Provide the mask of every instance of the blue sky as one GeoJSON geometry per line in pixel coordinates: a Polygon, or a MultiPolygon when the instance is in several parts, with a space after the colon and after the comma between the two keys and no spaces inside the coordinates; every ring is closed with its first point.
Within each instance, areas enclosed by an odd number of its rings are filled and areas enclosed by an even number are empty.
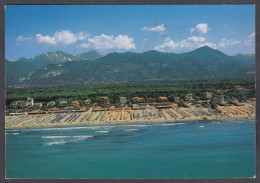
{"type": "Polygon", "coordinates": [[[255,5],[126,5],[39,5],[7,5],[5,19],[5,41],[6,46],[5,57],[11,60],[15,60],[22,57],[28,58],[32,58],[44,52],[64,51],[76,55],[91,50],[96,50],[104,54],[117,51],[122,52],[132,51],[133,52],[142,52],[152,50],[179,53],[190,51],[202,46],[207,45],[213,48],[218,49],[230,55],[234,55],[238,53],[255,53],[255,5]]]}

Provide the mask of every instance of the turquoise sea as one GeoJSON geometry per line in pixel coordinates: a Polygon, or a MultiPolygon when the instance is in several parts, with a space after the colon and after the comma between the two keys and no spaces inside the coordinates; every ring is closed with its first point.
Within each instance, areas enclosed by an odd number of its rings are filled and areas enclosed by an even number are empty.
{"type": "Polygon", "coordinates": [[[219,178],[242,177],[253,177],[255,174],[255,120],[242,120],[238,121],[187,122],[133,125],[90,126],[34,129],[6,130],[6,177],[9,178],[219,178]]]}

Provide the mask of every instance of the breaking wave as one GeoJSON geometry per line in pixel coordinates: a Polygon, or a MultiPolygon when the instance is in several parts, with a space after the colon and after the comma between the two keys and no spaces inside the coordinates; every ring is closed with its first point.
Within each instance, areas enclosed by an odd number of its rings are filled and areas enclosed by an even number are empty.
{"type": "Polygon", "coordinates": [[[40,137],[43,139],[52,140],[52,141],[47,143],[47,145],[56,145],[70,143],[79,141],[94,137],[95,136],[90,135],[86,136],[87,135],[82,135],[78,136],[44,136],[40,137]]]}
{"type": "Polygon", "coordinates": [[[123,131],[136,131],[140,129],[138,129],[126,129],[123,131]]]}

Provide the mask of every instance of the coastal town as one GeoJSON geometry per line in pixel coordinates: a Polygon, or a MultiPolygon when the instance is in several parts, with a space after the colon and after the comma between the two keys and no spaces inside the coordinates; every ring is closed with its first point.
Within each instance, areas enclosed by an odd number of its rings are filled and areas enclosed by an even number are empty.
{"type": "MultiPolygon", "coordinates": [[[[6,107],[6,129],[19,128],[48,127],[54,127],[82,125],[120,124],[139,123],[164,122],[212,120],[244,119],[255,118],[255,97],[240,103],[237,99],[226,100],[224,95],[221,95],[220,100],[216,103],[212,102],[213,92],[204,92],[200,98],[193,96],[193,94],[188,93],[183,96],[174,96],[171,98],[164,96],[160,96],[157,98],[151,98],[147,99],[142,97],[135,96],[131,98],[128,98],[124,96],[119,96],[120,103],[116,105],[110,102],[109,96],[97,96],[95,102],[88,98],[83,101],[76,100],[71,102],[64,100],[58,102],[50,101],[46,103],[42,102],[35,102],[33,98],[29,97],[25,100],[13,101],[10,105],[6,107]]],[[[234,92],[239,95],[243,95],[248,94],[254,90],[246,89],[241,86],[234,86],[234,92]]],[[[222,90],[218,90],[215,92],[223,92],[222,90]]]]}

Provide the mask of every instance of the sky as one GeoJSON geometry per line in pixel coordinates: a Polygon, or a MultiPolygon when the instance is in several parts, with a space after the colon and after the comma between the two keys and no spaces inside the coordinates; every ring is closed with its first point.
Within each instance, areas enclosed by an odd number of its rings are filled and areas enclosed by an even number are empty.
{"type": "Polygon", "coordinates": [[[164,52],[182,53],[187,52],[206,45],[219,50],[229,55],[234,55],[238,53],[250,54],[255,53],[255,5],[7,5],[5,11],[5,57],[10,60],[16,60],[22,57],[28,58],[32,58],[45,52],[63,51],[75,55],[92,50],[96,50],[103,54],[114,52],[142,52],[153,50],[164,52]]]}

